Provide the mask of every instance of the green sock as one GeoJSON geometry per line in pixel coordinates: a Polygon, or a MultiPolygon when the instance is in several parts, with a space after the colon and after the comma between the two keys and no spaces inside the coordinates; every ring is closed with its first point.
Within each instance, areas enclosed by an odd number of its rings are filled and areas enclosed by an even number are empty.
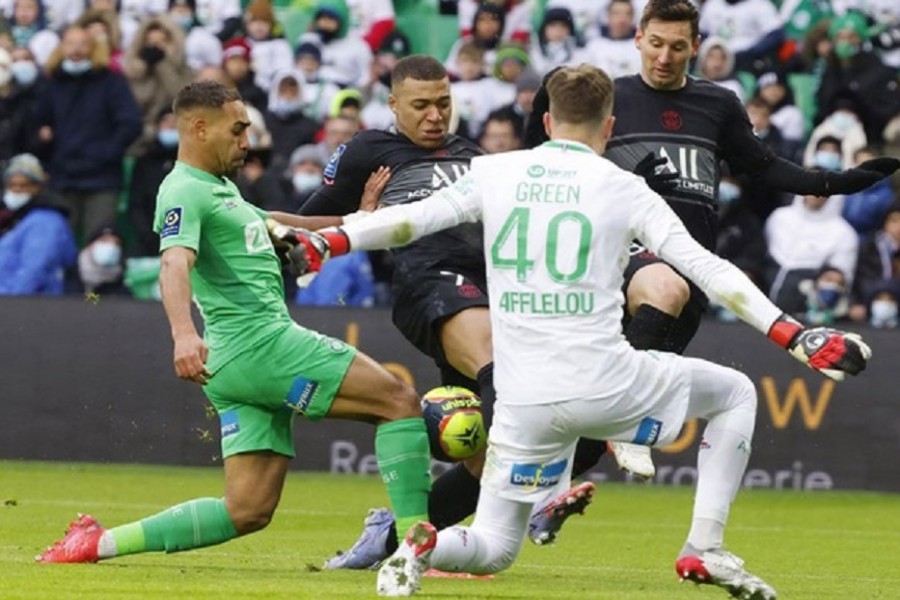
{"type": "Polygon", "coordinates": [[[237,533],[225,507],[224,499],[208,498],[200,498],[183,503],[140,521],[109,529],[109,533],[115,542],[115,555],[119,556],[136,553],[158,551],[175,552],[218,544],[237,537],[237,533]]]}
{"type": "Polygon", "coordinates": [[[390,499],[395,517],[397,534],[401,538],[412,525],[421,520],[428,520],[428,494],[431,487],[430,466],[431,456],[424,421],[420,416],[385,423],[379,426],[376,431],[375,448],[379,469],[390,499]]]}

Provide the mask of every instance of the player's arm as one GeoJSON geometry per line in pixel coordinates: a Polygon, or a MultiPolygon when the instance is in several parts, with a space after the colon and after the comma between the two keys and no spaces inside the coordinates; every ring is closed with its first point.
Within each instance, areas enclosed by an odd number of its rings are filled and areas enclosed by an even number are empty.
{"type": "Polygon", "coordinates": [[[765,334],[774,342],[787,350],[797,359],[832,379],[842,380],[846,373],[855,375],[864,369],[872,352],[858,335],[824,327],[808,329],[784,313],[763,294],[742,271],[729,262],[716,256],[704,248],[690,235],[682,222],[664,200],[644,185],[636,184],[635,201],[632,225],[635,238],[642,240],[647,247],[693,281],[713,300],[730,310],[742,320],[765,334]]]}
{"type": "Polygon", "coordinates": [[[326,165],[323,175],[324,184],[302,205],[298,213],[305,216],[342,216],[359,210],[366,183],[371,174],[378,169],[368,138],[357,136],[345,145],[339,146],[326,165]]]}
{"type": "Polygon", "coordinates": [[[739,173],[748,173],[774,189],[796,194],[824,196],[853,193],[866,189],[882,179],[891,175],[900,168],[900,159],[885,157],[869,160],[854,168],[839,172],[806,169],[774,154],[754,133],[748,117],[737,99],[732,100],[730,124],[723,128],[723,137],[720,141],[724,157],[731,167],[739,173]]]}
{"type": "Polygon", "coordinates": [[[314,232],[303,230],[292,230],[289,234],[295,247],[289,252],[292,268],[297,275],[320,271],[323,262],[331,257],[347,253],[352,250],[369,250],[384,249],[406,245],[422,237],[465,222],[475,222],[481,219],[481,196],[477,189],[473,169],[449,187],[444,188],[427,198],[417,202],[383,208],[364,219],[355,220],[340,227],[314,232]]]}
{"type": "Polygon", "coordinates": [[[204,365],[208,355],[208,348],[197,332],[191,314],[191,295],[190,272],[196,260],[196,255],[193,249],[181,246],[171,246],[162,251],[159,281],[163,305],[169,322],[174,345],[174,365],[178,377],[205,384],[209,374],[204,365]]]}

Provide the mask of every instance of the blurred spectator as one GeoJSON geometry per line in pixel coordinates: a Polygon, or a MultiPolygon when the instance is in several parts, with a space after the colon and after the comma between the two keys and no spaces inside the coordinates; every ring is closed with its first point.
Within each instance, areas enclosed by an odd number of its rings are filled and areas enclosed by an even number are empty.
{"type": "Polygon", "coordinates": [[[779,7],[779,14],[780,22],[784,23],[784,31],[786,39],[802,45],[809,31],[821,23],[833,17],[834,13],[830,2],[826,0],[784,0],[779,7]]]}
{"type": "Polygon", "coordinates": [[[611,0],[605,12],[606,18],[606,24],[602,26],[587,45],[585,53],[588,62],[603,69],[612,78],[634,74],[640,71],[640,54],[635,45],[634,39],[636,31],[634,8],[630,0],[611,0]]]}
{"type": "Polygon", "coordinates": [[[586,55],[581,41],[577,34],[572,13],[566,8],[548,8],[538,30],[537,40],[531,45],[530,60],[532,67],[542,76],[554,68],[561,66],[577,65],[586,60],[586,55]]]}
{"type": "Polygon", "coordinates": [[[742,195],[742,187],[739,181],[729,176],[723,176],[720,181],[717,195],[719,224],[716,245],[716,254],[734,264],[759,286],[762,287],[766,253],[766,246],[762,222],[751,209],[750,205],[742,195]]]}
{"type": "Polygon", "coordinates": [[[156,201],[156,197],[160,183],[171,170],[177,158],[178,140],[177,122],[170,106],[166,107],[157,116],[154,128],[154,138],[146,152],[135,161],[130,184],[128,214],[131,227],[134,246],[129,253],[136,256],[156,256],[159,251],[159,236],[152,230],[156,201]]]}
{"type": "Polygon", "coordinates": [[[63,293],[64,271],[74,263],[77,250],[66,218],[65,211],[58,203],[56,198],[45,191],[46,174],[37,158],[29,154],[21,154],[12,159],[3,174],[4,188],[3,202],[0,206],[0,295],[59,295],[63,293]]]}
{"type": "Polygon", "coordinates": [[[898,327],[898,303],[900,303],[900,279],[897,282],[875,292],[869,304],[869,322],[872,327],[883,329],[894,329],[898,327]]]}
{"type": "Polygon", "coordinates": [[[141,25],[145,19],[165,13],[168,7],[168,0],[89,0],[92,8],[118,13],[119,24],[122,34],[122,45],[127,48],[131,46],[141,25]]]}
{"type": "Polygon", "coordinates": [[[900,83],[896,70],[885,65],[876,54],[862,45],[868,38],[868,28],[864,16],[855,12],[849,12],[831,22],[829,34],[834,43],[833,58],[822,76],[817,95],[818,114],[815,120],[817,124],[837,109],[842,98],[851,98],[856,105],[858,117],[862,122],[868,140],[880,140],[884,129],[889,121],[900,112],[900,83]]]}
{"type": "Polygon", "coordinates": [[[843,271],[826,263],[813,278],[800,282],[799,288],[805,297],[805,309],[799,316],[804,323],[817,326],[830,325],[848,315],[848,303],[846,283],[846,277],[843,271]]]}
{"type": "Polygon", "coordinates": [[[320,272],[308,287],[299,289],[296,298],[297,304],[319,306],[373,307],[375,299],[374,280],[368,254],[364,252],[353,252],[331,259],[322,268],[320,272]]]}
{"type": "Polygon", "coordinates": [[[499,8],[503,18],[503,24],[501,28],[500,39],[504,41],[512,41],[524,45],[529,44],[532,27],[532,3],[525,0],[458,0],[458,17],[461,37],[473,35],[473,28],[476,21],[478,11],[487,6],[499,8]]]}
{"type": "Polygon", "coordinates": [[[252,0],[245,12],[244,21],[246,34],[245,39],[251,48],[251,57],[252,67],[255,74],[255,85],[268,93],[272,85],[274,74],[279,71],[292,68],[293,62],[293,51],[291,45],[284,39],[281,25],[276,21],[270,0],[252,0]]]}
{"type": "Polygon", "coordinates": [[[356,121],[358,130],[365,128],[360,116],[362,109],[362,94],[357,90],[352,88],[348,88],[339,91],[334,97],[329,112],[330,117],[339,116],[356,121]]]}
{"type": "Polygon", "coordinates": [[[808,195],[795,197],[791,205],[776,209],[765,223],[765,232],[769,257],[774,261],[767,278],[770,298],[779,306],[789,312],[805,310],[806,296],[799,287],[801,281],[815,277],[825,264],[840,269],[846,285],[852,282],[858,251],[858,237],[853,229],[840,215],[841,196],[823,197],[808,195]]]}
{"type": "Polygon", "coordinates": [[[788,84],[784,71],[767,71],[757,78],[756,95],[764,100],[769,105],[771,114],[771,121],[779,130],[784,139],[794,142],[799,142],[805,139],[805,123],[803,113],[795,104],[792,90],[788,84]]]}
{"type": "Polygon", "coordinates": [[[601,35],[601,28],[609,24],[610,10],[610,5],[616,2],[628,2],[632,18],[631,27],[635,26],[634,14],[635,8],[630,0],[548,0],[547,9],[560,7],[568,9],[573,16],[575,26],[575,30],[582,39],[589,41],[601,35]]]}
{"type": "MultiPolygon", "coordinates": [[[[885,178],[866,190],[845,196],[841,214],[861,236],[872,233],[880,227],[887,211],[894,200],[894,192],[891,186],[889,178],[885,178]]],[[[850,166],[855,167],[864,162],[879,157],[878,153],[871,147],[862,147],[854,153],[854,163],[850,166]]]]}
{"type": "Polygon", "coordinates": [[[142,117],[125,79],[107,68],[108,60],[107,48],[97,45],[84,27],[70,26],[64,31],[62,41],[48,61],[49,81],[46,93],[39,95],[37,109],[40,141],[53,145],[49,169],[51,188],[62,193],[67,202],[76,237],[82,239],[105,223],[115,222],[118,202],[122,186],[122,158],[126,149],[142,132],[142,117]]]}
{"type": "Polygon", "coordinates": [[[881,57],[885,64],[896,69],[900,69],[900,5],[893,0],[869,0],[863,4],[866,14],[875,22],[870,31],[872,44],[881,57]]]}
{"type": "Polygon", "coordinates": [[[116,228],[110,225],[103,227],[92,234],[78,256],[78,272],[83,291],[87,294],[96,295],[131,295],[123,283],[124,265],[123,238],[116,228]]]}
{"type": "Polygon", "coordinates": [[[342,87],[364,87],[369,76],[373,54],[371,49],[358,33],[349,32],[347,8],[343,1],[321,0],[314,14],[311,26],[312,30],[300,37],[300,42],[310,42],[318,44],[321,50],[321,63],[320,78],[342,87]]]}
{"type": "Polygon", "coordinates": [[[304,115],[304,99],[302,93],[302,75],[294,70],[286,70],[276,73],[269,96],[268,109],[264,114],[266,126],[272,137],[272,168],[281,171],[287,166],[291,153],[299,146],[313,142],[320,124],[304,115]]]}
{"type": "Polygon", "coordinates": [[[309,197],[323,184],[323,174],[325,163],[322,159],[321,154],[315,145],[306,145],[298,147],[291,155],[286,174],[289,184],[288,205],[280,210],[285,212],[296,213],[309,197]]]}
{"type": "MultiPolygon", "coordinates": [[[[515,86],[500,81],[496,78],[487,76],[483,70],[483,50],[472,41],[460,47],[457,57],[456,68],[458,79],[450,84],[454,107],[453,113],[462,121],[458,134],[472,140],[476,139],[485,120],[492,111],[514,100],[515,96],[515,86]]],[[[503,53],[498,53],[498,58],[501,64],[504,59],[503,53]]],[[[526,54],[519,48],[514,50],[521,55],[526,54]]]]}
{"type": "Polygon", "coordinates": [[[170,106],[179,90],[192,81],[193,76],[185,61],[184,52],[184,36],[181,28],[166,16],[162,15],[145,19],[127,53],[124,63],[124,71],[135,99],[143,116],[143,134],[130,150],[132,154],[139,155],[146,151],[155,138],[157,117],[164,108],[170,106]]]}
{"type": "Polygon", "coordinates": [[[695,68],[695,75],[708,80],[735,93],[742,104],[745,100],[745,89],[734,73],[734,66],[735,62],[734,55],[724,39],[712,36],[705,39],[699,47],[695,68]]]}
{"type": "Polygon", "coordinates": [[[700,30],[706,34],[724,39],[731,51],[735,54],[736,68],[750,70],[754,60],[765,57],[777,50],[783,38],[780,21],[774,4],[769,0],[705,0],[700,9],[700,30]]]}
{"type": "Polygon", "coordinates": [[[83,27],[88,30],[97,45],[106,47],[109,54],[109,69],[117,73],[124,73],[124,54],[122,48],[122,37],[118,19],[114,10],[92,8],[85,11],[77,20],[75,24],[83,27]]]}
{"type": "Polygon", "coordinates": [[[521,145],[521,138],[515,122],[508,112],[501,110],[490,113],[485,122],[478,140],[481,148],[488,154],[504,152],[518,149],[521,145]]]}
{"type": "Polygon", "coordinates": [[[223,54],[222,42],[206,28],[202,27],[196,15],[196,0],[169,0],[169,17],[181,27],[186,36],[185,43],[185,56],[187,64],[194,72],[205,66],[218,66],[222,64],[223,54]]]}
{"type": "Polygon", "coordinates": [[[900,200],[895,200],[889,207],[883,219],[879,230],[867,236],[861,244],[853,284],[852,303],[850,315],[856,321],[864,321],[869,318],[868,303],[877,292],[892,286],[900,286],[900,272],[896,264],[900,251],[900,200]]]}
{"type": "Polygon", "coordinates": [[[233,37],[239,35],[242,26],[241,17],[241,0],[196,0],[196,6],[195,15],[200,24],[224,43],[233,37]]]}
{"type": "MultiPolygon", "coordinates": [[[[46,23],[45,27],[53,31],[59,31],[69,24],[73,23],[85,8],[84,3],[70,0],[43,0],[41,3],[43,9],[42,13],[46,23]]],[[[0,8],[2,8],[3,15],[8,19],[12,18],[14,11],[15,0],[0,0],[0,8]]]]}
{"type": "Polygon", "coordinates": [[[358,122],[344,117],[331,117],[326,120],[324,128],[324,136],[321,142],[316,145],[323,163],[327,165],[332,157],[341,145],[349,141],[358,131],[358,122]]]}
{"type": "Polygon", "coordinates": [[[249,103],[261,112],[265,112],[267,108],[267,93],[255,83],[257,79],[251,65],[251,48],[245,39],[238,38],[229,41],[224,45],[222,66],[226,75],[241,95],[245,103],[249,103]]]}
{"type": "Polygon", "coordinates": [[[45,15],[44,7],[39,0],[14,0],[12,12],[8,23],[12,37],[15,46],[27,46],[34,56],[39,65],[45,65],[50,55],[59,43],[59,37],[48,25],[45,15]]]}
{"type": "Polygon", "coordinates": [[[841,145],[841,140],[833,136],[825,136],[818,139],[815,144],[815,149],[810,166],[817,167],[820,169],[828,171],[838,171],[842,170],[843,163],[841,145]]]}
{"type": "Polygon", "coordinates": [[[526,69],[518,78],[515,85],[516,92],[516,96],[514,101],[501,107],[499,110],[504,111],[513,121],[515,125],[516,134],[520,139],[524,134],[524,129],[525,123],[532,110],[534,97],[541,84],[541,77],[531,69],[526,69]]]}
{"type": "Polygon", "coordinates": [[[847,168],[853,164],[853,154],[859,149],[867,145],[867,136],[857,115],[857,110],[854,103],[849,100],[842,100],[836,111],[831,114],[820,124],[813,131],[804,151],[803,163],[807,165],[814,164],[814,155],[818,148],[819,140],[826,137],[837,139],[839,143],[841,157],[840,166],[847,168]]]}
{"type": "Polygon", "coordinates": [[[366,100],[360,117],[369,129],[387,130],[393,125],[395,121],[394,115],[389,106],[388,101],[391,90],[390,76],[397,61],[411,54],[411,47],[408,38],[397,30],[385,37],[381,47],[376,54],[372,64],[372,70],[369,83],[364,90],[366,100]]]}
{"type": "Polygon", "coordinates": [[[471,21],[471,31],[461,35],[460,39],[452,46],[445,61],[445,67],[452,76],[461,76],[458,70],[458,55],[463,45],[473,45],[482,51],[482,70],[485,74],[491,71],[495,63],[496,51],[500,44],[503,34],[505,22],[505,14],[503,8],[494,4],[487,2],[479,5],[475,11],[471,21]]]}
{"type": "Polygon", "coordinates": [[[391,0],[346,0],[349,12],[349,31],[362,37],[369,46],[373,53],[384,47],[385,40],[395,29],[395,13],[393,4],[391,0]]]}
{"type": "MultiPolygon", "coordinates": [[[[37,146],[37,127],[33,114],[33,104],[36,98],[35,91],[35,84],[38,74],[36,65],[31,61],[26,60],[14,62],[12,56],[4,49],[0,48],[0,169],[13,156],[28,151],[33,151],[37,146]]],[[[24,48],[18,51],[28,53],[24,48]]]]}
{"type": "Polygon", "coordinates": [[[321,77],[321,50],[318,44],[310,42],[304,42],[299,45],[295,53],[295,64],[298,71],[302,73],[305,81],[303,88],[306,115],[316,121],[321,123],[327,118],[333,97],[340,89],[337,85],[321,77]]]}
{"type": "MultiPolygon", "coordinates": [[[[770,121],[769,104],[758,96],[750,99],[746,105],[747,114],[757,137],[778,156],[796,163],[800,163],[802,148],[799,143],[787,141],[782,136],[779,128],[770,121]]],[[[789,195],[767,184],[759,178],[747,177],[741,177],[740,182],[742,189],[742,198],[756,217],[763,223],[775,209],[787,203],[791,199],[789,195]]]]}

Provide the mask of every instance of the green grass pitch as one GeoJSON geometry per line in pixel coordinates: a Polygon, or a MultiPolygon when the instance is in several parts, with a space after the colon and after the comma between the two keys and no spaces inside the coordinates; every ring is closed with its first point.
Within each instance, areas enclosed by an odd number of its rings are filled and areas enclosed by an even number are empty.
{"type": "MultiPolygon", "coordinates": [[[[131,521],[192,497],[220,495],[222,480],[221,469],[10,462],[0,462],[0,597],[1,599],[122,598],[197,599],[358,598],[374,597],[374,572],[317,572],[324,558],[354,541],[367,508],[387,502],[379,481],[373,477],[291,473],[276,518],[267,530],[217,547],[173,555],[153,554],[133,556],[93,565],[40,565],[32,558],[59,535],[78,510],[91,513],[107,526],[131,521]]],[[[700,600],[729,597],[723,590],[678,583],[671,565],[686,533],[691,506],[692,489],[634,485],[602,484],[587,516],[572,518],[556,546],[540,548],[527,544],[515,567],[490,581],[425,579],[419,597],[451,599],[563,598],[625,600],[700,600]]],[[[734,507],[726,540],[731,549],[746,559],[749,568],[775,586],[781,599],[828,599],[859,600],[900,598],[900,496],[870,493],[807,492],[743,491],[734,507]]]]}

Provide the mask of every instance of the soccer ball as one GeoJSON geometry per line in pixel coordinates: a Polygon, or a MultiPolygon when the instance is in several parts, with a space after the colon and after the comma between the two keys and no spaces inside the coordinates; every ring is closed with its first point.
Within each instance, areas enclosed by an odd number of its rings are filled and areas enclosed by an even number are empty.
{"type": "Polygon", "coordinates": [[[478,396],[466,388],[451,386],[442,386],[431,390],[423,396],[421,404],[432,454],[436,460],[447,462],[457,462],[475,455],[485,447],[487,438],[481,411],[481,402],[478,396]]]}

